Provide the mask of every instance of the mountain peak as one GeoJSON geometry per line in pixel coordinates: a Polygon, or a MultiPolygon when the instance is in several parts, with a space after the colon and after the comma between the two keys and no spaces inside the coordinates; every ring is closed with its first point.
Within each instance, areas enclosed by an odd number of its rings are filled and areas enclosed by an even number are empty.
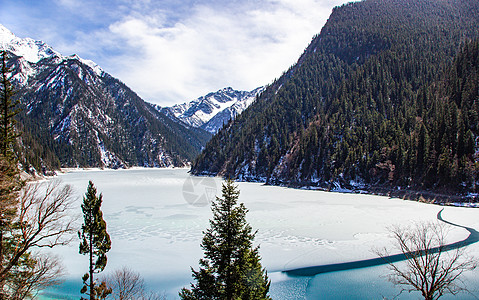
{"type": "Polygon", "coordinates": [[[220,91],[227,92],[234,92],[235,90],[231,87],[226,87],[218,91],[219,93],[220,91]]]}
{"type": "Polygon", "coordinates": [[[199,127],[211,133],[217,132],[224,124],[247,108],[253,102],[256,97],[264,88],[262,87],[257,88],[252,91],[241,91],[235,90],[231,87],[226,87],[215,92],[209,93],[192,101],[170,107],[158,108],[163,112],[174,119],[177,118],[189,126],[195,127],[199,127]]]}
{"type": "Polygon", "coordinates": [[[42,59],[49,57],[57,57],[63,59],[76,59],[80,61],[91,68],[97,75],[101,76],[104,72],[97,64],[90,60],[87,60],[82,58],[76,54],[69,56],[64,56],[42,41],[34,40],[30,38],[19,38],[4,26],[0,23],[0,50],[7,50],[18,56],[22,57],[30,63],[36,63],[42,59]]]}
{"type": "Polygon", "coordinates": [[[42,41],[36,41],[30,38],[20,38],[15,35],[9,30],[7,28],[0,24],[0,50],[5,50],[9,51],[18,56],[22,57],[29,62],[36,63],[40,60],[47,57],[62,57],[60,53],[57,52],[52,48],[48,45],[42,41]]]}
{"type": "Polygon", "coordinates": [[[16,37],[13,33],[1,24],[0,25],[0,43],[8,43],[16,37]]]}

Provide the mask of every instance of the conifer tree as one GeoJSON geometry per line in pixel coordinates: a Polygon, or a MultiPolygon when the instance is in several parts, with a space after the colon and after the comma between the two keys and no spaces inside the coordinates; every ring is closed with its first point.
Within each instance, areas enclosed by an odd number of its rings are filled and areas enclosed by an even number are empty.
{"type": "Polygon", "coordinates": [[[271,299],[268,295],[270,283],[266,272],[260,264],[259,247],[253,248],[252,243],[255,236],[250,225],[246,221],[247,210],[243,203],[238,204],[239,191],[232,181],[228,179],[222,188],[222,198],[217,197],[212,206],[213,218],[210,222],[210,228],[205,231],[201,246],[206,256],[200,260],[200,269],[196,271],[192,269],[193,276],[197,283],[191,284],[191,289],[183,288],[180,294],[180,299],[271,299]]]}
{"type": "Polygon", "coordinates": [[[13,147],[18,136],[15,131],[15,122],[14,117],[20,112],[16,107],[16,103],[13,99],[14,92],[9,76],[11,71],[7,64],[7,51],[1,51],[0,92],[0,133],[1,137],[0,142],[0,152],[6,159],[13,159],[14,155],[14,151],[13,147]]]}
{"type": "Polygon", "coordinates": [[[97,284],[94,279],[94,274],[103,271],[107,263],[107,258],[106,253],[111,249],[111,242],[110,237],[106,230],[106,226],[101,209],[102,199],[102,194],[97,195],[97,191],[92,182],[90,181],[81,206],[83,212],[84,222],[81,229],[78,233],[81,241],[79,249],[79,253],[89,255],[89,270],[82,278],[84,284],[80,293],[88,295],[90,300],[97,299],[103,299],[112,291],[103,283],[97,284]]]}
{"type": "MultiPolygon", "coordinates": [[[[7,51],[1,51],[0,90],[0,266],[8,265],[7,253],[8,243],[6,235],[12,226],[13,220],[16,214],[16,208],[18,201],[18,193],[24,185],[19,175],[20,171],[17,166],[13,150],[14,143],[17,136],[15,132],[14,123],[15,125],[14,116],[19,113],[15,108],[15,104],[12,99],[13,91],[9,76],[10,70],[7,65],[7,51]]],[[[0,276],[0,296],[3,297],[3,288],[6,279],[5,276],[0,276]]]]}

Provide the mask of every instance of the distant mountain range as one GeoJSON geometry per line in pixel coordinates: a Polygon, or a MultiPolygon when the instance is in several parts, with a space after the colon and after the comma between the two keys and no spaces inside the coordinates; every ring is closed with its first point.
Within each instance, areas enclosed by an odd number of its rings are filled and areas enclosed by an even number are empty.
{"type": "Polygon", "coordinates": [[[428,191],[434,197],[439,193],[477,196],[479,175],[479,92],[478,79],[479,0],[364,0],[343,5],[334,9],[325,25],[293,66],[262,92],[250,107],[219,131],[207,144],[192,166],[192,174],[217,175],[249,181],[259,181],[273,184],[320,187],[326,189],[372,190],[401,192],[428,191]]]}
{"type": "Polygon", "coordinates": [[[8,64],[12,72],[11,77],[17,91],[16,98],[20,100],[22,111],[19,118],[19,127],[22,133],[18,150],[22,153],[23,165],[32,171],[44,172],[62,167],[89,167],[122,168],[131,166],[160,167],[184,166],[191,162],[214,133],[248,107],[264,89],[259,87],[251,91],[238,91],[229,87],[188,102],[170,107],[162,107],[145,102],[122,82],[108,74],[99,66],[92,61],[83,59],[77,55],[65,56],[59,53],[42,41],[37,41],[30,38],[18,38],[0,23],[0,50],[6,50],[10,58],[8,64]]]}
{"type": "Polygon", "coordinates": [[[260,87],[250,91],[238,91],[228,87],[215,92],[210,93],[195,100],[181,104],[178,104],[171,107],[161,107],[157,106],[158,110],[173,118],[179,119],[186,124],[193,127],[201,128],[213,134],[217,132],[221,128],[231,119],[237,116],[249,106],[263,90],[264,88],[260,87]]]}
{"type": "Polygon", "coordinates": [[[102,70],[97,64],[74,55],[63,56],[43,42],[25,38],[18,38],[0,24],[0,50],[6,50],[10,57],[8,64],[16,91],[15,97],[20,101],[22,112],[19,117],[19,127],[22,133],[19,150],[22,154],[22,162],[26,168],[42,172],[63,167],[99,167],[116,168],[134,166],[155,167],[184,166],[196,156],[209,138],[211,134],[199,128],[189,127],[178,121],[173,120],[144,101],[123,83],[102,70]]]}

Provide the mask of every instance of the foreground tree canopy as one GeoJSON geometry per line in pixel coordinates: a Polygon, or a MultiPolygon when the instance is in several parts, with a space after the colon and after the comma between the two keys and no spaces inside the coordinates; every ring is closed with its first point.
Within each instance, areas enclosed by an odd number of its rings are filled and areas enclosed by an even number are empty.
{"type": "Polygon", "coordinates": [[[222,188],[222,198],[217,198],[212,205],[213,218],[210,222],[210,227],[204,233],[204,237],[201,246],[205,254],[204,258],[200,259],[200,267],[198,271],[192,270],[196,283],[191,283],[191,289],[183,288],[179,295],[183,299],[271,299],[268,295],[270,282],[265,271],[260,264],[259,247],[254,248],[252,244],[255,234],[246,220],[247,209],[242,203],[238,204],[239,191],[232,181],[228,179],[222,188]]]}

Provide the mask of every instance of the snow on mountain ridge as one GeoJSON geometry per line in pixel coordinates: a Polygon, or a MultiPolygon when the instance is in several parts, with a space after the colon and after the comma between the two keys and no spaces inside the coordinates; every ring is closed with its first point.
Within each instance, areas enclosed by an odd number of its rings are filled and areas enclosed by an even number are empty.
{"type": "Polygon", "coordinates": [[[233,117],[240,113],[252,103],[256,97],[264,88],[260,87],[250,91],[237,91],[230,87],[216,91],[189,102],[175,105],[171,107],[159,108],[168,115],[173,116],[190,126],[196,127],[200,127],[214,134],[223,124],[233,117]]]}
{"type": "Polygon", "coordinates": [[[61,55],[52,48],[42,41],[36,41],[30,38],[20,38],[16,36],[10,31],[2,25],[0,23],[0,48],[11,52],[16,55],[22,57],[29,62],[36,63],[42,59],[48,57],[57,56],[61,57],[61,55]]]}
{"type": "Polygon", "coordinates": [[[1,24],[0,25],[0,43],[5,43],[9,42],[16,37],[15,36],[10,30],[9,30],[1,24]]]}
{"type": "Polygon", "coordinates": [[[31,63],[36,63],[45,58],[54,57],[63,60],[74,59],[78,59],[84,64],[90,67],[97,75],[102,76],[104,72],[97,64],[90,60],[83,59],[77,55],[64,56],[42,41],[34,40],[30,38],[19,38],[0,23],[0,50],[7,50],[18,56],[22,57],[27,61],[31,63]]]}
{"type": "Polygon", "coordinates": [[[84,59],[80,57],[76,54],[75,54],[68,56],[64,57],[64,59],[76,59],[88,66],[99,76],[101,76],[105,73],[103,69],[98,65],[94,62],[90,60],[84,59]]]}

